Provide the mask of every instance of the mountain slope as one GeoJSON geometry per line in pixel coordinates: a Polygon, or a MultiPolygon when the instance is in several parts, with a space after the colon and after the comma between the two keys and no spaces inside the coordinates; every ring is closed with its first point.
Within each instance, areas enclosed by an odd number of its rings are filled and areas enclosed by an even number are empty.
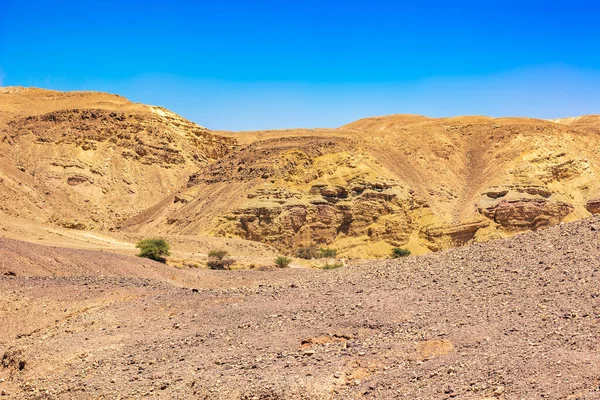
{"type": "Polygon", "coordinates": [[[0,199],[2,211],[12,215],[77,228],[112,228],[121,221],[157,203],[183,185],[191,173],[235,148],[235,140],[214,136],[206,129],[161,108],[132,103],[119,96],[89,92],[62,93],[38,89],[6,88],[0,90],[0,199]]]}
{"type": "Polygon", "coordinates": [[[600,211],[600,117],[594,115],[550,121],[525,118],[497,118],[479,117],[431,118],[415,115],[395,115],[362,119],[336,129],[300,129],[241,132],[210,131],[162,108],[133,103],[119,96],[90,92],[56,92],[39,89],[0,88],[0,212],[40,222],[80,229],[119,230],[138,234],[205,235],[253,240],[276,246],[282,253],[293,254],[297,248],[313,244],[337,248],[344,257],[375,257],[389,254],[393,246],[407,247],[417,254],[505,236],[587,216],[600,211]]]}
{"type": "Polygon", "coordinates": [[[188,234],[209,234],[263,241],[287,251],[313,243],[338,247],[345,255],[363,257],[387,254],[392,246],[405,246],[416,252],[425,252],[508,235],[590,215],[600,209],[595,203],[600,187],[600,138],[596,119],[588,117],[575,124],[520,118],[459,117],[439,119],[401,115],[363,119],[335,130],[301,130],[246,132],[228,136],[257,139],[246,143],[238,150],[205,167],[191,177],[187,185],[178,196],[146,216],[125,222],[127,229],[150,232],[179,231],[188,234]]]}

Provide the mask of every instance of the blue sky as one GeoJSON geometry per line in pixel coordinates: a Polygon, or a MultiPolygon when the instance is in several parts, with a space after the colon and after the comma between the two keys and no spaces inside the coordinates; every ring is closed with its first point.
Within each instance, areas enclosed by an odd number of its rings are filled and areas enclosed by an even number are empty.
{"type": "Polygon", "coordinates": [[[270,0],[170,1],[26,1],[0,0],[0,85],[34,86],[62,90],[98,90],[121,94],[135,101],[164,106],[208,128],[239,130],[294,127],[335,127],[362,117],[395,113],[413,113],[438,116],[475,114],[551,118],[600,112],[600,4],[594,1],[379,1],[274,1],[270,0]]]}

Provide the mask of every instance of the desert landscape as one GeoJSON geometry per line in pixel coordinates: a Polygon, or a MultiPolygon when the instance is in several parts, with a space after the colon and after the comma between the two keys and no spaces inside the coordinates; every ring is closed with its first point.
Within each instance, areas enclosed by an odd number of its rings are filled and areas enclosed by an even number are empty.
{"type": "Polygon", "coordinates": [[[28,234],[35,236],[40,226],[106,233],[118,238],[128,235],[168,235],[249,240],[269,246],[286,255],[294,255],[298,249],[315,244],[335,248],[340,256],[350,258],[386,257],[393,247],[404,247],[416,255],[489,240],[591,216],[600,211],[600,139],[600,117],[593,115],[556,120],[474,117],[432,118],[410,115],[396,115],[363,119],[335,129],[302,129],[250,132],[226,132],[209,130],[160,107],[132,103],[120,96],[91,92],[58,92],[32,88],[1,88],[0,93],[1,199],[5,236],[25,225],[28,234]]]}
{"type": "Polygon", "coordinates": [[[600,213],[600,115],[555,119],[470,117],[433,118],[417,115],[393,115],[361,119],[336,128],[230,132],[205,128],[162,107],[134,103],[118,95],[96,92],[64,92],[22,87],[0,87],[0,399],[111,399],[124,398],[275,399],[600,399],[599,307],[600,213]],[[162,238],[171,248],[163,263],[138,256],[141,239],[162,238]]]}

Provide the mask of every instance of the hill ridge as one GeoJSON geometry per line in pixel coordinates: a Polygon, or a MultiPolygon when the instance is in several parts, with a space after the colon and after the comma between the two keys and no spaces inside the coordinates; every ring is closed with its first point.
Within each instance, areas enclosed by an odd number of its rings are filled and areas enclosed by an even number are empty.
{"type": "Polygon", "coordinates": [[[77,93],[25,89],[31,96],[0,94],[0,151],[0,197],[4,214],[80,229],[122,230],[142,234],[208,235],[253,240],[277,246],[282,253],[293,254],[300,247],[311,245],[331,246],[347,257],[379,257],[388,254],[392,247],[406,247],[418,254],[496,238],[584,217],[600,211],[600,153],[600,118],[585,115],[566,124],[527,118],[452,117],[433,118],[417,115],[398,115],[364,118],[338,128],[232,132],[212,131],[187,120],[163,108],[138,104],[109,94],[89,92],[77,93]],[[34,96],[37,90],[60,99],[50,100],[34,96]]]}

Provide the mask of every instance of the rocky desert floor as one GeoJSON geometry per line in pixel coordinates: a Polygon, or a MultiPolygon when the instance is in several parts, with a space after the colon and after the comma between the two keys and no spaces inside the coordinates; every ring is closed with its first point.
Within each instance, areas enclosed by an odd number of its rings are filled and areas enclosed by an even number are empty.
{"type": "Polygon", "coordinates": [[[182,270],[135,257],[88,250],[58,248],[4,239],[0,243],[0,395],[8,399],[127,399],[132,398],[219,399],[600,399],[600,284],[600,219],[592,218],[499,240],[399,260],[359,262],[334,270],[288,269],[237,271],[182,270]]]}

